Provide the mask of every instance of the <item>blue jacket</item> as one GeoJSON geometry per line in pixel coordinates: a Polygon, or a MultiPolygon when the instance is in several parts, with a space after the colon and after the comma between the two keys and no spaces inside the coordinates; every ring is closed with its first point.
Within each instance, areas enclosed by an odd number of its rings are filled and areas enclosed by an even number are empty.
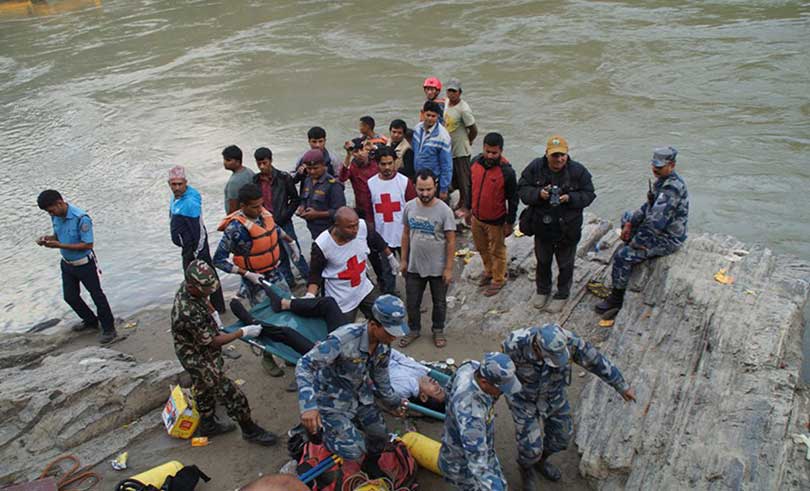
{"type": "Polygon", "coordinates": [[[449,134],[442,124],[437,122],[429,132],[425,132],[424,123],[419,123],[413,131],[412,145],[414,156],[414,169],[416,173],[425,168],[430,168],[439,179],[439,192],[447,192],[451,183],[453,171],[452,165],[451,138],[449,134]]]}
{"type": "Polygon", "coordinates": [[[202,217],[202,199],[200,194],[195,188],[188,186],[186,191],[178,200],[172,195],[170,206],[170,231],[173,244],[182,248],[182,257],[190,260],[194,260],[207,244],[207,234],[202,217]]]}

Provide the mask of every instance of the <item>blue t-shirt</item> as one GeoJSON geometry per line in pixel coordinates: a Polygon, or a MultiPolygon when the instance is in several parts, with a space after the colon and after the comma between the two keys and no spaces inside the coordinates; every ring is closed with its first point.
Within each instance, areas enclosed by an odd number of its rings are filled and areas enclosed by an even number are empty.
{"type": "MultiPolygon", "coordinates": [[[[92,219],[83,210],[68,203],[67,213],[65,217],[52,216],[53,229],[58,241],[65,244],[90,243],[94,243],[92,219]]],[[[63,258],[70,261],[75,261],[83,258],[91,254],[91,250],[76,251],[64,249],[60,249],[63,258]]]]}

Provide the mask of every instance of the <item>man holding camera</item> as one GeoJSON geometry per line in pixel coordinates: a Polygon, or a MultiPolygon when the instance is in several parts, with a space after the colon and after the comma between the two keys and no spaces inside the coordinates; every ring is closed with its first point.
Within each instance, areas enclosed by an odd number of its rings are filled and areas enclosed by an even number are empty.
{"type": "Polygon", "coordinates": [[[583,220],[582,212],[596,197],[590,174],[584,165],[569,158],[567,141],[561,136],[555,135],[548,139],[545,155],[532,161],[523,172],[518,183],[518,193],[522,202],[528,206],[530,233],[534,232],[535,252],[537,261],[536,282],[536,294],[533,303],[536,308],[552,313],[559,313],[569,296],[572,282],[577,243],[580,239],[583,220]],[[557,282],[557,290],[550,304],[552,272],[550,263],[555,256],[559,271],[557,282]]]}

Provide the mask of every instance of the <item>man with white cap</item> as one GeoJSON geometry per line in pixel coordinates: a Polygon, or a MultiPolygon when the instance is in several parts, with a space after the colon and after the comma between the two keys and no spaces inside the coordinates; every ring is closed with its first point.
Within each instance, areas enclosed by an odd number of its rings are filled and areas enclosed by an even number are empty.
{"type": "Polygon", "coordinates": [[[654,150],[651,166],[656,180],[648,192],[647,201],[635,212],[625,212],[622,218],[622,229],[621,238],[626,244],[614,253],[612,272],[612,290],[609,296],[594,307],[597,313],[606,315],[610,311],[617,312],[623,304],[624,295],[633,266],[651,258],[669,255],[681,247],[687,237],[687,228],[689,201],[686,183],[675,171],[677,150],[671,146],[654,150]]]}
{"type": "Polygon", "coordinates": [[[536,469],[548,480],[557,481],[562,477],[558,468],[547,461],[549,455],[566,449],[572,433],[571,409],[565,394],[565,388],[571,382],[571,366],[569,361],[573,361],[599,377],[614,388],[625,401],[635,401],[635,392],[625,381],[620,371],[593,346],[572,332],[564,329],[555,324],[546,324],[541,327],[518,329],[512,332],[502,344],[502,350],[514,363],[522,389],[507,401],[510,407],[515,427],[518,450],[518,460],[524,491],[537,489],[536,469]]]}
{"type": "Polygon", "coordinates": [[[507,483],[495,451],[494,432],[494,404],[502,393],[509,397],[521,391],[521,384],[516,375],[515,365],[504,353],[486,353],[482,362],[470,361],[461,365],[451,381],[446,408],[446,416],[438,464],[444,478],[457,489],[466,491],[507,490],[507,483]]]}
{"type": "Polygon", "coordinates": [[[376,462],[388,439],[388,432],[383,418],[375,403],[375,396],[391,409],[403,408],[405,402],[396,396],[389,379],[390,344],[393,340],[408,333],[405,306],[400,299],[392,295],[381,295],[373,304],[372,315],[367,321],[345,325],[334,331],[299,360],[296,369],[296,379],[298,384],[301,421],[310,434],[315,434],[323,427],[323,440],[326,448],[344,459],[344,476],[350,476],[362,466],[373,477],[380,477],[376,462]]]}
{"type": "MultiPolygon", "coordinates": [[[[168,183],[172,193],[170,205],[170,230],[172,242],[182,249],[183,272],[194,259],[200,259],[213,268],[213,264],[208,243],[208,237],[202,214],[202,199],[200,193],[193,187],[188,185],[185,167],[177,164],[168,171],[168,183]]],[[[210,297],[211,302],[219,313],[225,313],[225,305],[223,293],[220,286],[210,297]]]]}

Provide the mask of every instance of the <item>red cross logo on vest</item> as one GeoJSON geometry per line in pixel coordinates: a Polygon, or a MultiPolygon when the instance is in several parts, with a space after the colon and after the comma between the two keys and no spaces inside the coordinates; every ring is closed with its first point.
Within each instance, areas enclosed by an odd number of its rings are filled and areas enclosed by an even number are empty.
{"type": "Polygon", "coordinates": [[[381,203],[375,204],[375,211],[383,215],[383,222],[393,222],[394,218],[394,212],[397,212],[401,210],[401,202],[392,202],[390,193],[383,193],[381,196],[381,203]]]}
{"type": "Polygon", "coordinates": [[[361,284],[361,275],[365,272],[366,265],[366,261],[358,262],[357,256],[355,255],[347,261],[345,270],[338,273],[338,279],[350,280],[350,284],[353,288],[361,284]]]}

